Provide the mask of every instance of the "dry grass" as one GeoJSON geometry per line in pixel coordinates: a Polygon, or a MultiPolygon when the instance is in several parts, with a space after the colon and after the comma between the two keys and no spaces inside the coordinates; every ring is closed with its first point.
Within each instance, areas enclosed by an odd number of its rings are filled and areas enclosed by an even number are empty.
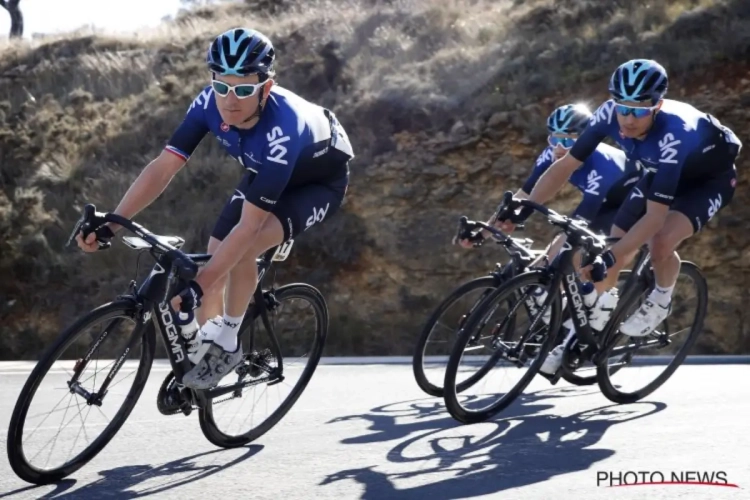
{"type": "MultiPolygon", "coordinates": [[[[157,154],[207,76],[201,63],[210,37],[241,22],[265,31],[279,46],[279,83],[336,111],[355,142],[359,156],[354,168],[353,191],[364,182],[355,175],[378,155],[395,151],[394,134],[404,131],[446,132],[458,118],[470,122],[503,110],[513,113],[513,127],[539,140],[543,98],[563,93],[575,99],[601,95],[602,79],[624,58],[647,55],[663,60],[679,81],[690,70],[748,55],[750,24],[743,1],[675,0],[501,0],[307,0],[303,3],[259,1],[201,9],[160,27],[128,37],[89,32],[25,42],[0,42],[0,274],[0,356],[33,356],[60,324],[125,288],[136,258],[126,252],[106,252],[95,257],[62,251],[61,244],[85,201],[110,210],[150,157],[157,154]],[[71,303],[68,296],[86,297],[71,303]]],[[[202,250],[217,213],[237,179],[239,168],[207,137],[186,171],[141,219],[157,231],[184,234],[190,250],[202,250]]],[[[312,272],[312,281],[332,280],[343,270],[356,268],[357,253],[343,245],[322,249],[301,242],[300,259],[289,273],[312,272]]],[[[358,219],[367,215],[345,209],[336,228],[365,245],[368,237],[358,219]]],[[[341,310],[339,325],[346,324],[347,311],[341,310]]],[[[360,350],[349,345],[345,352],[360,350]]]]}

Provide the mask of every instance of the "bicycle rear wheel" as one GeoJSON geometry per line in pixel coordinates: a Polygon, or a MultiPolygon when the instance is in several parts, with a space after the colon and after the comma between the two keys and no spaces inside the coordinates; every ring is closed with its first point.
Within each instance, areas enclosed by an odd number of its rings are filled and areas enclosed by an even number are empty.
{"type": "MultiPolygon", "coordinates": [[[[607,356],[620,352],[624,354],[621,368],[627,365],[633,366],[640,363],[633,363],[634,355],[638,352],[654,355],[668,355],[674,353],[674,357],[664,370],[652,379],[653,373],[660,365],[647,367],[645,379],[652,381],[634,390],[623,389],[623,385],[627,379],[635,379],[633,369],[620,370],[616,385],[612,378],[619,371],[614,371],[607,364],[597,367],[597,381],[604,396],[615,403],[626,404],[638,401],[652,393],[667,381],[682,363],[697,339],[703,327],[707,308],[708,290],[706,281],[699,268],[692,262],[682,261],[680,270],[672,298],[673,308],[671,313],[653,333],[644,337],[630,337],[619,333],[619,325],[629,316],[636,311],[653,286],[653,274],[648,282],[643,281],[642,292],[633,296],[629,302],[619,312],[617,321],[613,323],[617,329],[610,333],[606,348],[607,356]],[[684,333],[685,342],[680,346],[675,344],[674,338],[684,333]],[[691,292],[696,296],[693,306],[688,305],[691,292]],[[680,324],[680,320],[686,320],[687,328],[674,327],[680,324]],[[682,285],[680,280],[687,280],[690,284],[682,285]],[[623,340],[625,345],[617,345],[623,340]]],[[[648,356],[639,359],[649,364],[648,356]]]]}
{"type": "Polygon", "coordinates": [[[473,423],[485,421],[509,406],[526,388],[537,373],[554,342],[561,323],[561,299],[559,291],[554,292],[550,306],[551,312],[548,326],[543,324],[544,310],[540,308],[529,315],[529,322],[518,322],[517,315],[530,310],[525,305],[533,288],[540,287],[549,291],[546,271],[534,270],[525,272],[507,281],[486,298],[468,319],[453,347],[448,363],[444,383],[444,396],[446,407],[453,418],[463,423],[473,423]],[[498,394],[492,394],[487,397],[473,396],[463,397],[469,405],[464,405],[460,399],[457,381],[461,363],[469,351],[476,352],[476,347],[487,347],[489,354],[466,356],[467,365],[481,363],[484,377],[502,361],[509,362],[497,372],[503,375],[514,373],[526,366],[526,362],[532,359],[520,380],[506,393],[500,395],[499,399],[486,403],[498,394]],[[480,323],[491,324],[490,319],[497,311],[501,312],[502,323],[495,326],[488,336],[484,338],[480,323]],[[511,320],[529,327],[513,341],[514,336],[506,327],[511,320]],[[533,339],[540,344],[532,350],[528,350],[528,342],[533,339]],[[481,403],[485,406],[474,407],[475,403],[481,403]],[[507,311],[502,306],[507,306],[507,311]]]}
{"type": "Polygon", "coordinates": [[[288,284],[274,291],[276,302],[267,313],[281,348],[284,380],[272,375],[277,367],[269,344],[264,344],[270,337],[269,333],[259,334],[261,328],[265,330],[260,317],[254,318],[251,314],[247,314],[241,328],[240,338],[244,346],[252,346],[245,350],[245,360],[235,371],[237,379],[230,382],[231,375],[226,376],[221,387],[242,382],[248,385],[228,394],[208,401],[199,413],[200,426],[206,438],[217,447],[232,448],[242,446],[257,439],[267,432],[287,414],[299,398],[313,376],[322,354],[328,330],[329,318],[327,306],[323,296],[316,288],[306,284],[288,284]],[[243,409],[244,403],[251,400],[257,403],[265,394],[267,406],[269,392],[281,392],[280,386],[291,389],[276,410],[269,417],[255,422],[254,405],[249,415],[243,409]],[[294,299],[307,304],[314,318],[311,323],[312,345],[302,346],[300,341],[300,323],[307,315],[303,305],[294,305],[294,299]],[[243,425],[249,418],[251,428],[245,431],[233,429],[232,425],[236,423],[238,415],[243,425]],[[304,367],[288,361],[294,355],[308,358],[304,367]],[[231,418],[224,415],[223,410],[237,407],[235,403],[240,404],[231,418]],[[292,387],[285,379],[292,376],[299,376],[298,381],[292,387]],[[261,386],[265,387],[259,396],[256,389],[261,386]],[[223,411],[220,415],[216,414],[217,407],[223,411]],[[285,324],[279,324],[281,318],[285,324]]]}
{"type": "Polygon", "coordinates": [[[120,299],[97,308],[85,315],[64,331],[42,356],[27,380],[17,400],[8,430],[7,451],[11,468],[22,480],[35,484],[46,484],[58,481],[70,475],[95,457],[113,438],[127,419],[143,391],[152,365],[155,347],[155,337],[153,323],[142,324],[138,319],[138,304],[132,299],[120,299]],[[83,428],[76,433],[72,446],[85,439],[87,446],[70,458],[73,453],[72,448],[61,463],[49,466],[54,451],[70,440],[61,435],[68,424],[77,420],[85,425],[94,407],[93,416],[97,418],[103,415],[108,423],[97,438],[89,442],[90,435],[83,428]],[[87,403],[86,395],[96,393],[97,372],[90,376],[86,370],[92,367],[98,369],[99,360],[97,354],[108,340],[119,345],[106,349],[115,356],[102,370],[101,383],[108,379],[108,373],[115,377],[124,369],[127,376],[110,380],[107,390],[98,402],[87,403]],[[62,413],[61,424],[52,438],[33,455],[32,436],[49,434],[56,428],[48,419],[53,416],[58,417],[62,413]],[[28,412],[33,402],[45,403],[48,398],[58,404],[25,436],[26,427],[32,427],[36,417],[41,417],[37,410],[28,412]],[[111,417],[107,416],[105,403],[115,400],[118,395],[124,395],[124,400],[116,413],[111,417]],[[136,324],[131,334],[121,335],[116,331],[125,320],[129,320],[136,324]],[[36,463],[36,457],[51,445],[45,464],[36,463]],[[102,331],[85,335],[93,325],[108,324],[102,331]],[[130,390],[118,384],[134,373],[130,390]],[[139,358],[130,362],[125,359],[131,352],[136,352],[141,343],[139,358]],[[43,380],[62,387],[39,389],[43,380]],[[68,348],[74,348],[74,353],[63,356],[68,348]],[[58,408],[67,400],[68,404],[65,408],[58,408]]]}
{"type": "Polygon", "coordinates": [[[443,391],[444,370],[437,366],[435,370],[427,366],[426,357],[435,356],[448,356],[461,327],[469,316],[478,306],[499,284],[499,279],[492,276],[484,276],[467,282],[455,289],[436,309],[429,318],[422,330],[414,351],[412,366],[415,379],[419,387],[430,396],[442,397],[443,391]],[[435,350],[430,349],[431,344],[435,344],[435,350]],[[441,327],[440,333],[436,332],[437,327],[441,327]],[[426,354],[429,348],[431,354],[426,354]],[[455,306],[455,310],[450,309],[455,306]]]}

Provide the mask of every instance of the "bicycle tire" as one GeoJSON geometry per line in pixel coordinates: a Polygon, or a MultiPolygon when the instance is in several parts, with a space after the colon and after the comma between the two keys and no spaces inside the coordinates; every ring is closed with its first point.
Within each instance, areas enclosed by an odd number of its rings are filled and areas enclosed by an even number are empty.
{"type": "Polygon", "coordinates": [[[423,392],[431,396],[438,397],[443,397],[443,387],[435,385],[429,381],[424,371],[424,359],[427,342],[435,326],[446,310],[463,297],[476,290],[486,288],[487,292],[482,294],[472,307],[472,311],[476,309],[479,303],[485,298],[499,285],[498,278],[491,276],[484,276],[464,283],[455,289],[441,302],[428,319],[423,328],[416,344],[413,356],[412,365],[413,373],[417,384],[423,392]]]}
{"type": "MultiPolygon", "coordinates": [[[[689,261],[682,261],[679,273],[687,275],[693,280],[698,292],[698,306],[691,330],[685,343],[672,361],[662,373],[652,382],[641,389],[631,393],[623,392],[617,389],[610,379],[609,371],[605,365],[597,366],[597,380],[602,394],[611,401],[620,404],[627,404],[636,402],[652,393],[661,386],[670,378],[685,359],[690,349],[694,344],[703,327],[707,310],[708,288],[706,280],[698,266],[689,261]]],[[[629,304],[622,308],[620,315],[624,314],[633,304],[629,304]]],[[[614,323],[615,328],[619,328],[620,321],[614,323]]],[[[634,296],[632,302],[638,299],[638,296],[634,296]]]]}
{"type": "MultiPolygon", "coordinates": [[[[274,291],[276,299],[280,302],[285,298],[303,298],[309,301],[315,309],[317,321],[314,346],[309,359],[300,379],[287,397],[276,411],[257,427],[241,435],[233,436],[226,434],[219,429],[214,419],[213,410],[213,400],[209,400],[205,406],[199,410],[199,420],[201,429],[207,440],[218,447],[227,448],[233,448],[245,445],[257,439],[266,433],[278,423],[289,411],[299,398],[311,379],[317,367],[321,357],[328,331],[329,321],[329,315],[326,301],[320,292],[313,286],[302,283],[295,283],[282,286],[274,291]]],[[[243,332],[251,324],[247,322],[247,326],[243,325],[243,332]]]]}
{"type": "MultiPolygon", "coordinates": [[[[596,384],[598,376],[596,369],[593,374],[589,376],[580,376],[577,372],[569,370],[567,364],[569,351],[566,349],[563,359],[561,374],[561,378],[562,378],[569,383],[579,386],[586,386],[596,384]]],[[[627,269],[625,270],[621,270],[618,275],[618,281],[624,285],[632,272],[633,271],[627,269]]],[[[613,375],[623,367],[618,365],[611,374],[613,375]]]]}
{"type": "MultiPolygon", "coordinates": [[[[454,345],[447,365],[444,383],[444,399],[447,410],[454,419],[465,424],[477,423],[488,420],[513,403],[536,375],[553,344],[561,322],[561,292],[556,293],[550,305],[551,309],[550,322],[545,339],[526,373],[511,391],[489,407],[478,411],[469,411],[462,407],[458,399],[458,392],[456,388],[456,379],[459,366],[465,347],[470,340],[478,322],[482,320],[494,305],[509,300],[512,295],[529,286],[540,286],[546,288],[546,270],[528,270],[505,282],[490,295],[483,302],[466,321],[466,325],[454,345]]],[[[487,368],[488,362],[483,368],[487,368]]]]}
{"type": "Polygon", "coordinates": [[[126,421],[141,395],[149,376],[155,351],[155,332],[153,321],[144,325],[137,322],[135,327],[142,329],[143,345],[140,362],[133,384],[120,409],[99,437],[75,457],[59,467],[47,471],[36,468],[28,462],[23,450],[23,432],[27,413],[33,397],[39,385],[58,357],[91,325],[108,317],[127,316],[135,318],[138,305],[133,298],[122,298],[93,309],[76,321],[59,335],[56,341],[47,348],[32,371],[17,399],[8,429],[7,450],[10,465],[18,477],[27,482],[40,485],[56,482],[75,472],[95,457],[111,440],[126,421]]]}

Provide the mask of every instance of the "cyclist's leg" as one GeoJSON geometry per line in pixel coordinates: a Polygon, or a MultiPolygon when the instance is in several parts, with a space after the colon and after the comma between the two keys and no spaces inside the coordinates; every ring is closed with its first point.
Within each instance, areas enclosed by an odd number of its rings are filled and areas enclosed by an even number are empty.
{"type": "MultiPolygon", "coordinates": [[[[630,192],[630,194],[617,211],[609,232],[610,237],[621,238],[646,212],[646,203],[645,194],[648,193],[653,176],[652,174],[647,174],[636,184],[630,192]]],[[[616,285],[618,277],[620,271],[630,263],[638,251],[636,250],[623,259],[619,259],[607,273],[607,277],[602,281],[595,284],[596,289],[599,294],[610,289],[616,285]]]]}
{"type": "Polygon", "coordinates": [[[343,200],[347,185],[349,179],[345,178],[326,184],[310,184],[292,188],[282,194],[263,225],[257,238],[253,242],[249,242],[244,255],[230,272],[226,297],[226,314],[235,318],[243,315],[250,302],[258,280],[257,258],[269,249],[293,238],[313,225],[331,217],[339,208],[343,200]]]}
{"type": "MultiPolygon", "coordinates": [[[[198,389],[206,389],[216,384],[240,362],[243,356],[242,347],[237,338],[240,324],[257,284],[257,257],[269,249],[295,237],[310,227],[327,219],[337,212],[343,201],[348,184],[348,176],[325,184],[310,184],[292,188],[282,193],[262,227],[259,235],[253,242],[249,242],[242,258],[229,273],[229,277],[223,328],[219,336],[211,343],[198,363],[183,379],[186,386],[198,389]],[[227,318],[231,320],[232,324],[227,324],[227,318]]],[[[240,185],[240,194],[250,184],[240,185]]],[[[241,206],[243,200],[233,202],[241,206]]]]}
{"type": "Polygon", "coordinates": [[[647,335],[667,317],[670,311],[671,295],[679,274],[680,262],[676,249],[682,242],[701,230],[714,215],[731,202],[734,194],[736,182],[736,172],[732,170],[712,179],[698,182],[681,190],[672,205],[663,228],[651,239],[650,246],[652,265],[656,279],[656,286],[637,313],[631,316],[620,328],[623,333],[633,336],[647,335]]]}
{"type": "MultiPolygon", "coordinates": [[[[240,220],[244,196],[243,192],[250,184],[253,178],[248,171],[242,178],[223,208],[215,224],[208,242],[207,253],[213,254],[222,242],[240,220]]],[[[212,288],[204,291],[204,295],[201,300],[202,304],[197,313],[199,324],[204,325],[208,320],[224,314],[224,303],[226,286],[229,278],[229,273],[218,280],[212,288]]]]}
{"type": "MultiPolygon", "coordinates": [[[[227,278],[226,276],[218,280],[215,286],[210,289],[204,291],[204,295],[201,301],[201,306],[196,312],[197,318],[200,325],[203,325],[208,319],[223,315],[224,303],[224,292],[227,278]]],[[[211,235],[207,248],[207,254],[213,254],[216,250],[222,241],[211,235]]]]}

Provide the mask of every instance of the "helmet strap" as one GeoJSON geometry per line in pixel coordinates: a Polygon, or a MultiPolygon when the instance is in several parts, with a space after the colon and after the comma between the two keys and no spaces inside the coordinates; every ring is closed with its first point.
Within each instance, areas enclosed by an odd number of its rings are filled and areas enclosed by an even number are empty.
{"type": "Polygon", "coordinates": [[[255,112],[246,119],[242,121],[243,124],[248,122],[257,117],[259,117],[266,103],[267,99],[263,99],[263,93],[265,89],[265,83],[269,80],[265,80],[267,81],[263,83],[263,87],[259,93],[258,98],[258,105],[255,112]]]}

